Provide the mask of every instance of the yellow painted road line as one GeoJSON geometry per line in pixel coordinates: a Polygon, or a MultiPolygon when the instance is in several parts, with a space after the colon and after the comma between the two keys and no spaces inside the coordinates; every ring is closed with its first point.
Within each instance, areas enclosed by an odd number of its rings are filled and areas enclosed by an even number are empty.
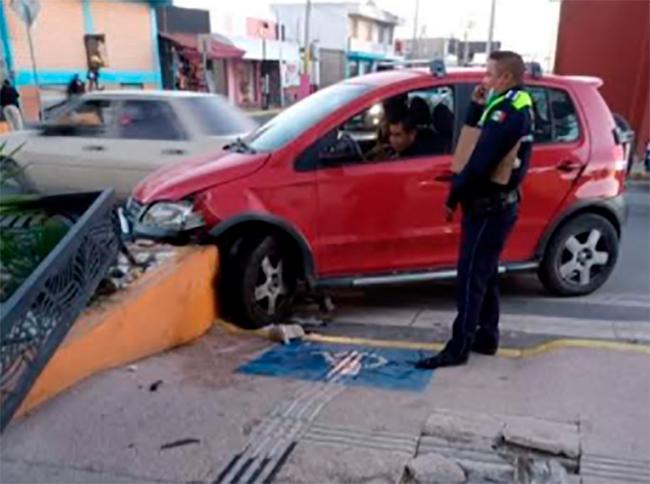
{"type": "MultiPolygon", "coordinates": [[[[560,349],[574,348],[593,349],[650,354],[650,345],[600,340],[584,339],[560,338],[528,348],[503,348],[498,351],[497,356],[509,358],[519,358],[536,356],[560,349]]],[[[444,347],[444,343],[436,342],[425,343],[393,340],[325,335],[316,333],[309,333],[303,339],[308,341],[337,344],[346,344],[398,349],[408,349],[438,352],[444,347]]],[[[245,330],[220,319],[217,323],[228,332],[234,334],[239,334],[269,338],[270,333],[269,329],[245,330]]]]}

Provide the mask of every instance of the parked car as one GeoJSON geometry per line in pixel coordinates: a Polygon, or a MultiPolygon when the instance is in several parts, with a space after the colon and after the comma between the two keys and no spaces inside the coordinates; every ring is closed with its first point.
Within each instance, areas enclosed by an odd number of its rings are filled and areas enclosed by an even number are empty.
{"type": "Polygon", "coordinates": [[[222,146],[252,131],[257,125],[242,112],[218,95],[173,91],[122,90],[97,92],[86,94],[62,107],[54,118],[31,130],[12,132],[0,138],[0,143],[6,142],[8,151],[15,147],[23,145],[12,160],[4,161],[20,167],[28,189],[41,192],[92,191],[108,187],[115,188],[118,197],[126,198],[139,180],[156,169],[184,158],[219,152],[222,146]]]}
{"type": "MultiPolygon", "coordinates": [[[[405,283],[455,277],[460,230],[459,220],[447,224],[442,214],[451,176],[452,148],[460,130],[473,88],[482,80],[482,71],[461,69],[435,75],[407,68],[352,78],[312,94],[220,154],[166,167],[147,177],[136,188],[125,210],[135,232],[145,236],[170,239],[191,239],[218,244],[222,254],[221,300],[229,316],[244,326],[257,327],[282,320],[301,280],[311,289],[405,283]],[[366,113],[378,113],[377,105],[398,97],[425,100],[431,112],[424,129],[442,141],[431,155],[407,159],[363,159],[376,141],[378,135],[360,136],[360,120],[373,118],[366,113]]],[[[503,254],[502,272],[536,271],[545,287],[553,293],[565,296],[585,295],[599,288],[609,277],[617,259],[625,211],[623,197],[625,170],[624,152],[615,133],[615,120],[598,90],[601,81],[592,77],[528,76],[526,85],[535,102],[535,143],[531,167],[524,185],[520,218],[503,254]]],[[[376,130],[377,120],[366,129],[376,130]]]]}

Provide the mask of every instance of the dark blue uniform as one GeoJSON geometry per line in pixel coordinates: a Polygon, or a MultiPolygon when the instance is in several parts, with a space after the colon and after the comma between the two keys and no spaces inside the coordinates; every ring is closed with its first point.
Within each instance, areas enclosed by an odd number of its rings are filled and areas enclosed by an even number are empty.
{"type": "Polygon", "coordinates": [[[458,266],[457,293],[457,307],[458,313],[453,325],[453,335],[443,352],[437,356],[417,363],[421,368],[432,368],[465,362],[470,349],[493,355],[498,346],[499,296],[497,279],[500,254],[517,218],[520,197],[518,189],[528,169],[531,152],[533,130],[531,109],[532,101],[528,93],[517,87],[500,96],[486,106],[472,103],[467,113],[466,124],[481,127],[482,131],[474,150],[464,169],[453,178],[447,203],[448,207],[454,209],[460,204],[463,210],[461,243],[458,266]],[[491,182],[491,176],[503,158],[514,148],[517,143],[521,143],[509,182],[505,186],[491,182]]]}

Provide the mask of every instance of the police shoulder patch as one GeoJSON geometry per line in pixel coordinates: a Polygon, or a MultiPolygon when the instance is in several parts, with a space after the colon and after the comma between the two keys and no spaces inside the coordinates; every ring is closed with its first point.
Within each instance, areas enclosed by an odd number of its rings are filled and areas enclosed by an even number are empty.
{"type": "Polygon", "coordinates": [[[506,113],[502,110],[496,110],[491,114],[490,119],[495,122],[499,123],[503,122],[506,118],[506,113]]]}

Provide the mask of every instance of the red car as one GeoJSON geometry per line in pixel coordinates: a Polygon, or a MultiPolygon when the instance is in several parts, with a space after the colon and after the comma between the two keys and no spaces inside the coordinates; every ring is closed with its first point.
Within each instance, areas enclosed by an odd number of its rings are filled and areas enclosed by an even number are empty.
{"type": "MultiPolygon", "coordinates": [[[[256,131],[214,155],[163,168],[139,183],[125,209],[136,233],[149,237],[217,243],[222,253],[221,299],[229,316],[243,326],[258,327],[281,320],[289,310],[294,293],[302,283],[311,290],[454,278],[459,244],[459,220],[446,224],[442,210],[448,192],[453,148],[474,86],[481,81],[483,72],[470,70],[432,71],[402,69],[386,71],[349,79],[324,89],[290,107],[256,131]],[[418,134],[435,140],[428,155],[401,159],[383,148],[384,107],[399,99],[418,120],[418,134]]],[[[616,263],[625,210],[623,196],[626,162],[613,116],[598,90],[602,82],[596,78],[540,75],[527,78],[527,86],[535,102],[535,143],[531,165],[524,187],[519,220],[503,255],[502,271],[536,271],[546,288],[556,294],[569,296],[590,293],[605,283],[616,263]]]]}

